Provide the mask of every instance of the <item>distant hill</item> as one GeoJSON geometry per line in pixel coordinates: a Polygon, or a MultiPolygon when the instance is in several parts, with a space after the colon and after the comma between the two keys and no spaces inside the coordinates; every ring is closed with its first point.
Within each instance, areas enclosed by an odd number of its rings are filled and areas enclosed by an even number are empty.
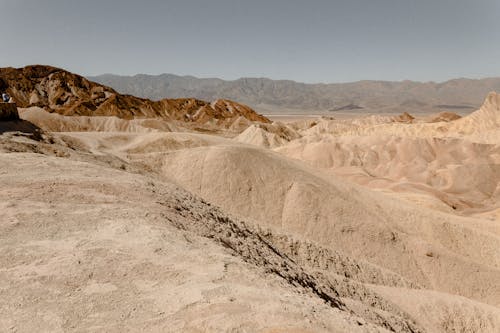
{"type": "Polygon", "coordinates": [[[229,81],[213,78],[202,79],[190,76],[177,76],[172,74],[123,76],[107,74],[88,78],[94,81],[110,86],[120,92],[157,100],[164,98],[190,97],[206,100],[212,100],[220,98],[234,100],[247,104],[261,112],[295,110],[337,111],[356,110],[365,111],[376,110],[388,112],[408,112],[458,110],[465,112],[475,110],[481,105],[485,95],[492,91],[500,91],[500,78],[472,79],[459,78],[440,83],[407,81],[396,82],[382,81],[361,81],[349,83],[323,84],[307,84],[284,80],[273,80],[265,78],[244,78],[233,81],[229,81]],[[357,106],[351,108],[345,106],[357,106]]]}
{"type": "Polygon", "coordinates": [[[140,118],[159,118],[197,124],[214,123],[218,125],[228,126],[242,118],[249,121],[269,122],[268,119],[256,113],[247,106],[234,102],[221,99],[211,102],[191,98],[163,99],[156,101],[119,93],[110,87],[90,81],[82,76],[55,67],[39,65],[35,65],[22,68],[0,68],[0,91],[6,91],[11,95],[18,106],[24,108],[36,106],[52,112],[67,116],[114,116],[125,119],[140,118]]]}

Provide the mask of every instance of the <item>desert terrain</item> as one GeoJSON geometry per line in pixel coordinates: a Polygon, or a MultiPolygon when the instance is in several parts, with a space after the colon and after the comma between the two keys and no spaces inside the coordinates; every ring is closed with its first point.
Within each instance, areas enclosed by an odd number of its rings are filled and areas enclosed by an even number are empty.
{"type": "Polygon", "coordinates": [[[266,118],[244,104],[229,100],[205,101],[191,98],[151,100],[127,95],[64,70],[46,66],[31,66],[19,69],[0,68],[0,88],[10,93],[17,105],[20,119],[0,119],[0,331],[8,332],[500,332],[500,93],[485,94],[482,106],[469,112],[361,114],[334,114],[266,118]]]}

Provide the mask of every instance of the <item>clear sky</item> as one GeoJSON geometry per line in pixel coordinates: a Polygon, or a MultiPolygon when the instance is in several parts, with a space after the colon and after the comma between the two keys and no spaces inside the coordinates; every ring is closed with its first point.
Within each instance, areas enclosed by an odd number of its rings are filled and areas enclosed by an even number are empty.
{"type": "Polygon", "coordinates": [[[310,82],[344,82],[364,79],[438,81],[459,77],[481,78],[500,75],[500,0],[196,0],[0,0],[0,31],[2,35],[0,49],[0,67],[19,67],[29,64],[50,64],[84,75],[111,73],[127,75],[139,73],[157,74],[164,73],[233,79],[241,77],[264,77],[310,82]]]}

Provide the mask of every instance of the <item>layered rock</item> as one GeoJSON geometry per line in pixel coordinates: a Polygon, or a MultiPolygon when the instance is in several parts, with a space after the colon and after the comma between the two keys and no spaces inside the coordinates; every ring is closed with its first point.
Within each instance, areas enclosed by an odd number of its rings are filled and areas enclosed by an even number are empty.
{"type": "Polygon", "coordinates": [[[48,111],[70,116],[114,116],[125,119],[142,118],[158,118],[203,124],[210,123],[221,126],[229,126],[241,118],[249,121],[270,122],[267,118],[260,115],[248,107],[231,101],[222,100],[211,103],[191,98],[184,99],[165,99],[158,101],[153,101],[129,95],[123,95],[110,88],[88,80],[83,77],[55,67],[36,65],[18,69],[12,68],[0,68],[0,89],[9,93],[20,107],[24,108],[36,106],[41,107],[48,111]]]}

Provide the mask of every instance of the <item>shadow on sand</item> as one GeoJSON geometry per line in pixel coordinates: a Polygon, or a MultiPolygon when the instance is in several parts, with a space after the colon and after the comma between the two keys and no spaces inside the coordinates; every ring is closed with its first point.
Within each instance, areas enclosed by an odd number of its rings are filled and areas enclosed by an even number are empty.
{"type": "Polygon", "coordinates": [[[16,133],[20,133],[33,139],[39,141],[42,139],[43,130],[39,127],[32,123],[28,121],[20,119],[21,120],[0,121],[0,135],[10,132],[16,133]]]}

